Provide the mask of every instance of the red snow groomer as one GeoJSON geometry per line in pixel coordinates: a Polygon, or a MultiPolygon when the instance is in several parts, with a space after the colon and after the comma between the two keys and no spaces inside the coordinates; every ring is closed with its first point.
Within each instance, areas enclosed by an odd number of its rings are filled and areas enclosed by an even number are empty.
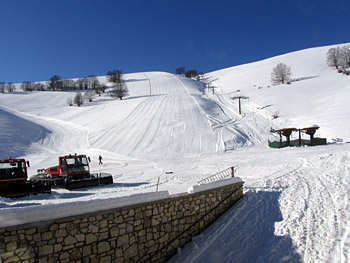
{"type": "Polygon", "coordinates": [[[29,161],[25,161],[25,159],[10,159],[6,159],[0,160],[0,196],[12,198],[21,197],[34,194],[33,195],[41,193],[51,193],[51,189],[50,185],[44,182],[38,182],[28,181],[27,167],[29,167],[29,161]]]}
{"type": "Polygon", "coordinates": [[[63,156],[59,157],[59,165],[39,170],[37,175],[31,178],[31,180],[42,183],[47,183],[54,187],[60,187],[65,188],[69,190],[78,188],[95,186],[111,184],[113,183],[113,178],[111,174],[103,173],[90,173],[89,163],[91,159],[85,155],[70,154],[70,155],[63,156]]]}

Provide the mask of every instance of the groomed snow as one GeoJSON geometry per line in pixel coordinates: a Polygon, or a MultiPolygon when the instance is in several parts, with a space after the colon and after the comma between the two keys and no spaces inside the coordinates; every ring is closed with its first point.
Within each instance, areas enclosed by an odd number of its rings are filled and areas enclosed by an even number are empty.
{"type": "MultiPolygon", "coordinates": [[[[112,100],[107,93],[80,107],[69,107],[66,103],[76,92],[38,92],[26,93],[19,90],[13,94],[0,94],[0,158],[15,157],[25,158],[31,162],[29,172],[32,176],[37,169],[56,165],[58,156],[70,153],[88,154],[92,159],[91,167],[93,171],[108,172],[114,175],[114,184],[102,187],[74,190],[54,189],[51,195],[42,194],[13,200],[0,197],[0,221],[3,226],[16,222],[33,222],[35,211],[44,220],[46,211],[60,212],[64,208],[64,216],[77,213],[77,204],[82,204],[82,211],[89,211],[89,203],[104,207],[117,198],[123,203],[135,197],[182,193],[192,186],[195,191],[199,181],[232,166],[236,168],[236,175],[244,181],[245,197],[216,223],[173,257],[172,262],[341,262],[349,261],[350,247],[349,165],[350,155],[349,110],[348,103],[350,96],[350,78],[328,67],[326,63],[326,53],[330,47],[320,47],[292,53],[257,62],[210,73],[206,76],[217,87],[214,95],[206,90],[204,84],[167,73],[159,72],[136,73],[124,75],[131,95],[124,100],[112,100]],[[271,128],[308,127],[314,125],[321,126],[315,136],[325,137],[330,143],[326,146],[276,149],[267,148],[267,140],[279,139],[269,133],[271,128]],[[290,85],[271,86],[270,79],[272,70],[279,62],[291,66],[294,80],[290,85]],[[242,100],[242,114],[238,115],[238,101],[229,99],[238,95],[249,96],[249,100],[242,100]],[[104,164],[99,166],[97,160],[99,153],[104,157],[104,164]],[[159,179],[159,193],[155,193],[159,179]]],[[[100,77],[101,83],[106,81],[105,77],[100,77]]]]}

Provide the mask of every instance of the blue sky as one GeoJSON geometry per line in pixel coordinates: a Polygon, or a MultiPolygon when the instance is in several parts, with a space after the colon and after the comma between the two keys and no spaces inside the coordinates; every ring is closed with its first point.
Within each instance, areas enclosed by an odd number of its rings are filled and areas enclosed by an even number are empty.
{"type": "Polygon", "coordinates": [[[56,74],[64,78],[82,77],[93,74],[98,75],[105,75],[108,70],[121,69],[125,73],[149,71],[164,71],[174,73],[176,68],[183,66],[187,69],[196,69],[204,73],[216,70],[259,60],[301,49],[349,42],[350,0],[328,1],[305,0],[283,1],[216,0],[212,1],[129,0],[125,1],[104,0],[3,0],[0,3],[0,81],[15,82],[48,80],[51,76],[56,74]]]}

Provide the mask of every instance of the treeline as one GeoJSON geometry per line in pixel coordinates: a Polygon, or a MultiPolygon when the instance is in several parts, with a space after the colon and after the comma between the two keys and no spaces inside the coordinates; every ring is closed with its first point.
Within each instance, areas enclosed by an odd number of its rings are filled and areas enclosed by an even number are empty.
{"type": "Polygon", "coordinates": [[[188,78],[194,78],[198,80],[198,81],[202,78],[200,77],[204,74],[201,72],[199,72],[195,69],[188,70],[186,71],[185,67],[180,67],[175,70],[176,74],[184,76],[188,78]]]}
{"type": "MultiPolygon", "coordinates": [[[[104,92],[105,92],[106,87],[102,84],[99,81],[95,75],[90,75],[86,77],[80,78],[76,80],[70,79],[61,79],[61,77],[57,75],[53,75],[47,82],[45,86],[44,90],[61,91],[78,90],[88,90],[92,89],[96,91],[96,93],[100,94],[104,92]]],[[[25,91],[31,91],[26,89],[26,88],[27,87],[23,87],[25,91]]]]}
{"type": "MultiPolygon", "coordinates": [[[[102,92],[105,92],[105,85],[100,86],[96,77],[92,78],[91,77],[90,81],[85,83],[83,86],[79,86],[80,89],[86,90],[82,96],[81,92],[76,93],[75,97],[66,99],[69,106],[77,105],[79,107],[85,103],[83,102],[92,102],[92,101],[96,94],[99,94],[99,87],[102,87],[102,92]]],[[[119,98],[121,101],[124,97],[129,95],[129,92],[121,70],[114,70],[112,71],[108,71],[106,76],[108,81],[112,83],[111,89],[109,92],[111,97],[115,98],[119,98]]]]}
{"type": "Polygon", "coordinates": [[[0,82],[0,93],[5,93],[5,91],[10,92],[14,92],[16,89],[15,85],[11,82],[7,83],[7,84],[4,82],[0,82]]]}
{"type": "MultiPolygon", "coordinates": [[[[20,86],[22,90],[27,92],[36,91],[65,91],[80,90],[84,91],[83,94],[81,92],[77,92],[74,98],[68,98],[67,103],[70,106],[76,105],[80,106],[86,102],[91,102],[96,95],[100,95],[106,91],[107,87],[106,83],[100,83],[96,75],[92,75],[74,80],[72,79],[61,79],[61,77],[57,75],[53,75],[47,82],[38,82],[24,81],[20,86]]],[[[108,84],[110,96],[122,100],[124,97],[129,95],[129,92],[121,70],[117,69],[118,70],[107,71],[106,78],[108,82],[112,83],[112,85],[108,84]]],[[[0,93],[5,93],[5,91],[11,92],[15,91],[16,87],[12,82],[7,83],[3,82],[0,82],[0,93]]]]}
{"type": "MultiPolygon", "coordinates": [[[[42,82],[25,81],[20,84],[20,88],[24,91],[59,91],[82,90],[95,90],[97,94],[105,93],[106,87],[105,83],[100,83],[96,75],[92,75],[74,80],[75,79],[63,79],[58,75],[53,75],[48,81],[42,82]]],[[[125,94],[126,86],[125,82],[123,78],[122,70],[107,71],[107,81],[114,83],[118,90],[122,91],[121,93],[125,94]]],[[[0,82],[0,93],[8,92],[12,92],[16,90],[16,86],[12,82],[6,83],[4,82],[0,82]]],[[[117,95],[120,97],[120,94],[117,95]]]]}

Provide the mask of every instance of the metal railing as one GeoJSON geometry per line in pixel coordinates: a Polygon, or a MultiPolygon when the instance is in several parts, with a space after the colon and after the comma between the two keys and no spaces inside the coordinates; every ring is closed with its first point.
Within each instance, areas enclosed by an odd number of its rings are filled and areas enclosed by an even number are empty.
{"type": "Polygon", "coordinates": [[[235,170],[234,167],[229,167],[231,168],[228,168],[215,174],[201,180],[197,182],[199,185],[204,184],[210,183],[216,181],[221,180],[225,178],[234,177],[235,170]]]}

